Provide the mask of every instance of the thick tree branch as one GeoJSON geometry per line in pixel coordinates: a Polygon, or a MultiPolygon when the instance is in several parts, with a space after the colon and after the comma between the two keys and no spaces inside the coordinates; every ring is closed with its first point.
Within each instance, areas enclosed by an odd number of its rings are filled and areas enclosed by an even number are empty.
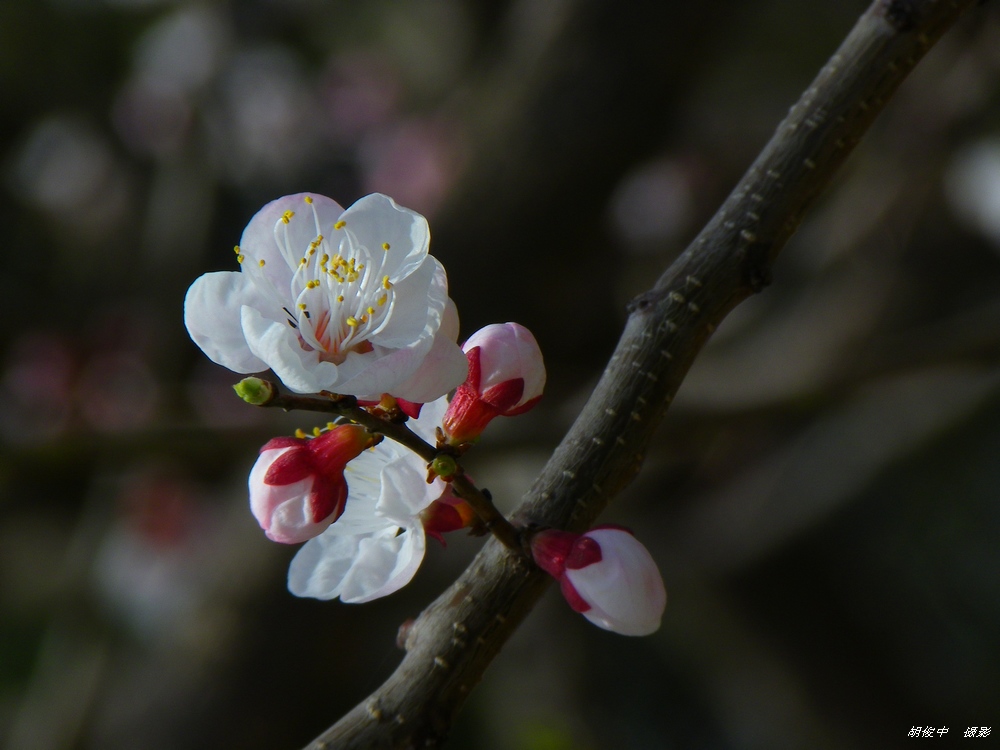
{"type": "MultiPolygon", "coordinates": [[[[576,530],[587,528],[638,471],[649,440],[698,352],[733,306],[768,284],[773,262],[805,212],[906,75],[973,0],[879,0],[871,6],[782,123],[766,147],[705,229],[650,290],[633,301],[621,340],[590,400],[513,516],[515,526],[536,524],[576,530]]],[[[406,657],[386,683],[309,746],[313,750],[324,748],[412,748],[437,746],[446,736],[456,712],[511,633],[531,609],[547,585],[547,576],[491,539],[458,580],[419,616],[405,634],[406,657]]]]}

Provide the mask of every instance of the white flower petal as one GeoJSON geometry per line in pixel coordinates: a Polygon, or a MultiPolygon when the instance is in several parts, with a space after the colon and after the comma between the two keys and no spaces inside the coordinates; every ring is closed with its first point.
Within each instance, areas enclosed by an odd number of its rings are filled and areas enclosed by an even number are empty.
{"type": "Polygon", "coordinates": [[[437,478],[431,485],[426,482],[427,471],[421,460],[404,448],[408,455],[402,455],[388,462],[381,473],[381,483],[382,489],[376,512],[404,527],[421,525],[417,515],[440,496],[446,488],[443,482],[437,478]]]}
{"type": "Polygon", "coordinates": [[[322,390],[337,390],[338,368],[331,363],[317,361],[317,353],[304,351],[297,338],[287,335],[290,328],[287,322],[265,318],[258,309],[244,305],[241,310],[241,322],[246,341],[252,353],[268,364],[278,377],[290,390],[300,393],[315,393],[322,390]]]}
{"type": "Polygon", "coordinates": [[[443,418],[448,406],[448,397],[442,397],[433,401],[424,403],[419,416],[416,420],[409,420],[408,427],[427,442],[433,445],[436,441],[436,428],[442,424],[443,418]]]}
{"type": "Polygon", "coordinates": [[[389,529],[382,533],[361,539],[352,566],[345,576],[340,594],[341,600],[348,603],[362,603],[391,594],[406,585],[414,576],[425,554],[425,537],[422,527],[415,527],[395,536],[389,529]]]}
{"type": "Polygon", "coordinates": [[[345,577],[355,560],[360,542],[364,536],[337,533],[335,524],[324,533],[310,540],[300,549],[291,562],[288,575],[288,587],[290,592],[297,596],[329,600],[339,596],[345,577]]]}
{"type": "Polygon", "coordinates": [[[184,321],[191,338],[212,361],[238,373],[258,372],[268,369],[268,365],[251,351],[243,332],[238,311],[244,304],[260,304],[260,295],[242,274],[235,272],[216,272],[202,275],[190,287],[184,300],[184,321]]]}
{"type": "Polygon", "coordinates": [[[440,263],[431,256],[427,256],[424,262],[405,279],[394,286],[395,295],[389,321],[372,339],[372,343],[389,348],[399,348],[410,345],[415,341],[427,339],[425,354],[429,350],[431,340],[440,328],[448,298],[446,273],[440,263]]]}
{"type": "Polygon", "coordinates": [[[453,302],[449,299],[444,313],[444,317],[430,350],[415,373],[397,387],[394,395],[419,403],[425,403],[436,399],[464,382],[468,374],[468,361],[463,351],[455,342],[457,338],[459,326],[457,310],[453,302]]]}
{"type": "Polygon", "coordinates": [[[656,564],[646,548],[628,532],[618,529],[595,529],[584,534],[596,541],[601,549],[602,561],[574,570],[567,569],[565,575],[580,595],[593,608],[583,614],[590,621],[602,628],[626,635],[647,635],[658,630],[666,601],[664,585],[656,564]]]}
{"type": "Polygon", "coordinates": [[[367,248],[373,258],[384,253],[383,272],[390,275],[394,281],[405,279],[423,263],[427,255],[430,238],[428,226],[424,217],[395,203],[391,198],[382,194],[372,194],[360,199],[344,212],[341,218],[346,226],[363,246],[367,248]]]}
{"type": "Polygon", "coordinates": [[[518,406],[541,395],[544,388],[546,373],[540,348],[530,331],[517,323],[508,322],[503,324],[491,324],[473,334],[462,347],[466,352],[475,347],[480,347],[480,365],[481,371],[479,387],[480,392],[509,380],[519,378],[524,380],[523,394],[518,406]]]}

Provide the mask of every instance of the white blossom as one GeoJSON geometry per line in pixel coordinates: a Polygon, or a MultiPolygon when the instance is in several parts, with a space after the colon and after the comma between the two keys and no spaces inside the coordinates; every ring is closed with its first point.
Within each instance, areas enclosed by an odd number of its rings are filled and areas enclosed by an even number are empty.
{"type": "Polygon", "coordinates": [[[457,343],[458,313],[448,296],[445,269],[428,253],[429,231],[425,218],[380,194],[368,195],[344,211],[335,201],[319,195],[295,194],[270,202],[252,218],[235,250],[242,271],[207,273],[192,283],[185,300],[185,324],[194,342],[215,362],[239,373],[259,372],[270,367],[288,388],[299,393],[332,392],[376,399],[385,393],[415,402],[428,402],[448,392],[466,378],[467,362],[457,343]]]}

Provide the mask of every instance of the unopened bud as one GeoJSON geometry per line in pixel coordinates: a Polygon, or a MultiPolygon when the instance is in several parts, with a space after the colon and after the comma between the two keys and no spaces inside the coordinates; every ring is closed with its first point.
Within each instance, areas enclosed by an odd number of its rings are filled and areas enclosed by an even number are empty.
{"type": "Polygon", "coordinates": [[[263,406],[273,399],[277,392],[275,385],[268,381],[255,377],[249,377],[232,386],[237,395],[246,402],[252,405],[263,406]]]}
{"type": "Polygon", "coordinates": [[[430,467],[433,473],[446,480],[454,476],[458,471],[458,464],[453,456],[446,454],[440,454],[432,460],[430,467]]]}
{"type": "Polygon", "coordinates": [[[472,335],[463,347],[469,363],[468,379],[459,386],[444,417],[442,426],[449,443],[455,445],[475,441],[492,419],[498,416],[514,416],[530,410],[541,397],[546,377],[542,356],[537,343],[530,331],[516,323],[489,325],[472,335]]]}
{"type": "Polygon", "coordinates": [[[655,562],[646,548],[626,529],[610,526],[598,526],[581,535],[552,529],[540,532],[531,539],[531,551],[536,564],[559,581],[562,593],[571,607],[599,627],[625,635],[648,635],[659,628],[666,601],[666,592],[655,562]]]}

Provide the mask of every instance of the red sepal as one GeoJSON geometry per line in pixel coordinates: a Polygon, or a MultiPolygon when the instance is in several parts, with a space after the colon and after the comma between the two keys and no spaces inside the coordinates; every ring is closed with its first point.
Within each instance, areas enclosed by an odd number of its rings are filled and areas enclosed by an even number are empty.
{"type": "Polygon", "coordinates": [[[577,539],[565,561],[565,568],[571,570],[577,570],[601,561],[603,556],[600,546],[594,539],[584,535],[577,539]]]}
{"type": "Polygon", "coordinates": [[[516,406],[522,397],[524,389],[524,378],[517,378],[505,381],[486,390],[481,396],[481,400],[492,407],[500,414],[505,414],[516,406]]]}
{"type": "Polygon", "coordinates": [[[309,503],[314,522],[317,523],[329,517],[331,523],[335,522],[343,513],[345,509],[348,492],[347,484],[342,475],[330,477],[317,476],[309,496],[309,503]]]}
{"type": "Polygon", "coordinates": [[[557,579],[561,579],[565,571],[565,561],[572,551],[573,546],[580,535],[569,532],[553,529],[547,529],[534,535],[530,542],[532,557],[539,567],[557,579]]]}
{"type": "Polygon", "coordinates": [[[591,605],[582,598],[568,578],[562,578],[560,582],[560,586],[562,594],[572,609],[580,614],[591,610],[591,605]]]}
{"type": "Polygon", "coordinates": [[[511,417],[523,414],[532,409],[541,399],[541,394],[523,404],[522,405],[506,411],[503,416],[511,417]]]}
{"type": "Polygon", "coordinates": [[[423,403],[412,402],[404,399],[396,398],[397,405],[402,412],[412,419],[417,419],[419,416],[423,403]]]}
{"type": "Polygon", "coordinates": [[[481,347],[476,346],[465,353],[469,363],[467,379],[464,384],[469,387],[474,391],[478,393],[481,379],[481,347]]]}
{"type": "Polygon", "coordinates": [[[301,447],[297,449],[293,447],[273,461],[264,476],[264,483],[273,486],[282,486],[292,484],[305,479],[316,472],[313,458],[307,450],[301,447]]]}
{"type": "Polygon", "coordinates": [[[277,449],[289,447],[303,446],[307,441],[303,438],[299,438],[288,436],[280,436],[270,440],[262,446],[259,452],[262,453],[267,450],[277,449]]]}

